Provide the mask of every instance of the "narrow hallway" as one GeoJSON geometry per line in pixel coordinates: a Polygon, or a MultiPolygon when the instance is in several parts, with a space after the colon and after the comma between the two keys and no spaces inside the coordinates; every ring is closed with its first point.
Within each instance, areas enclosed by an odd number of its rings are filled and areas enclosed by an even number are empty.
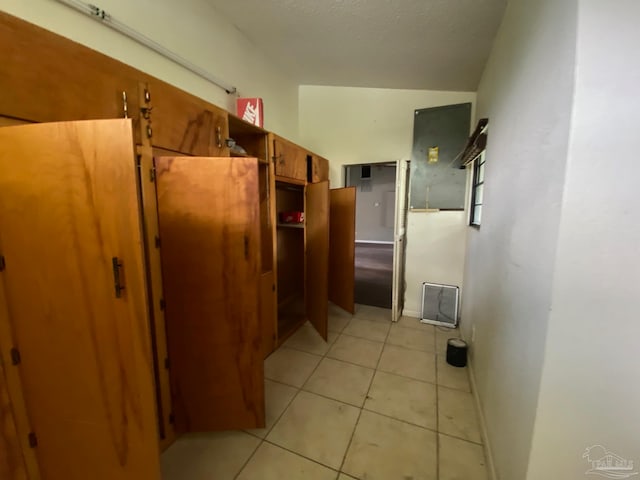
{"type": "Polygon", "coordinates": [[[355,283],[354,294],[355,302],[359,304],[384,308],[391,308],[392,304],[393,255],[393,244],[356,243],[355,252],[355,283]]]}
{"type": "Polygon", "coordinates": [[[422,324],[416,319],[404,317],[396,324],[390,323],[390,310],[358,305],[354,317],[334,307],[330,308],[329,340],[326,344],[308,323],[265,361],[267,422],[266,429],[188,435],[181,438],[162,455],[163,480],[240,479],[263,480],[278,479],[339,479],[485,480],[487,476],[483,448],[467,370],[449,366],[445,360],[446,340],[459,332],[422,324]]]}

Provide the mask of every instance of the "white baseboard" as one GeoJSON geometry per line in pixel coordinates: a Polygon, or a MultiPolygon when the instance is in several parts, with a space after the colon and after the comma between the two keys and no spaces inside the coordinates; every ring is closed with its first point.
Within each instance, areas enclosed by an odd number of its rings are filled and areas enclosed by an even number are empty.
{"type": "Polygon", "coordinates": [[[358,244],[375,244],[388,245],[392,245],[395,243],[392,241],[385,241],[365,240],[356,240],[355,243],[358,244]]]}
{"type": "Polygon", "coordinates": [[[403,309],[402,314],[402,316],[410,317],[419,319],[421,315],[420,312],[416,311],[409,310],[403,309]]]}
{"type": "Polygon", "coordinates": [[[473,364],[470,357],[468,357],[468,363],[469,373],[473,395],[475,400],[476,409],[480,425],[482,439],[485,451],[486,463],[489,480],[498,480],[495,468],[495,464],[493,458],[493,453],[489,439],[486,421],[482,407],[481,401],[479,397],[473,364]]]}

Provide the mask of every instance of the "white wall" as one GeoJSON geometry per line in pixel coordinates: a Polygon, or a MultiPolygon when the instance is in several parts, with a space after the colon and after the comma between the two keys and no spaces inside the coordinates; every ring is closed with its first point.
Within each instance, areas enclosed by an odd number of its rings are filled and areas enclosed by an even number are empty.
{"type": "MultiPolygon", "coordinates": [[[[238,88],[240,96],[263,97],[265,110],[265,127],[295,141],[298,135],[298,85],[289,80],[282,70],[260,53],[259,46],[253,44],[204,0],[183,0],[179,2],[171,0],[100,0],[97,4],[115,18],[238,88]]],[[[90,47],[235,113],[235,95],[228,95],[221,89],[170,61],[79,12],[52,0],[0,0],[1,10],[90,47]]]]}
{"type": "Polygon", "coordinates": [[[408,316],[419,317],[421,311],[423,282],[439,283],[458,286],[462,288],[465,259],[466,239],[466,223],[467,213],[462,211],[432,212],[413,212],[409,211],[407,221],[406,264],[405,270],[406,290],[403,314],[408,316]]]}
{"type": "MultiPolygon", "coordinates": [[[[464,337],[471,339],[474,326],[475,334],[470,353],[477,386],[498,477],[503,480],[521,480],[526,476],[545,349],[545,341],[552,294],[552,283],[567,155],[573,92],[577,1],[540,0],[535,2],[524,0],[512,0],[508,6],[478,90],[478,116],[490,118],[486,162],[483,219],[480,230],[468,229],[468,245],[463,294],[462,325],[464,337]]],[[[547,478],[576,478],[553,474],[547,478]]]]}
{"type": "Polygon", "coordinates": [[[640,37],[637,21],[640,17],[640,4],[634,0],[599,1],[581,0],[579,6],[576,83],[568,166],[562,210],[553,294],[539,404],[528,479],[584,478],[589,465],[581,456],[585,448],[598,444],[635,463],[635,472],[640,471],[640,362],[638,358],[640,331],[640,228],[638,212],[640,161],[638,154],[638,113],[640,109],[640,57],[636,52],[640,37]]]}
{"type": "MultiPolygon", "coordinates": [[[[469,102],[475,103],[475,92],[458,92],[340,87],[301,86],[299,103],[300,113],[300,138],[304,145],[329,159],[331,185],[335,187],[344,186],[343,165],[394,161],[411,158],[414,111],[418,109],[469,102]]],[[[428,281],[462,285],[466,229],[464,212],[413,213],[408,215],[407,236],[405,315],[419,316],[421,296],[421,282],[428,281]]]]}

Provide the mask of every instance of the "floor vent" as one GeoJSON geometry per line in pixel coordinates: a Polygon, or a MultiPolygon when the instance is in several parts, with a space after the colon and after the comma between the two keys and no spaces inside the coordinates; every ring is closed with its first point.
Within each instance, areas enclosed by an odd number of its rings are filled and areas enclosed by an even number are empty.
{"type": "Polygon", "coordinates": [[[425,282],[422,285],[422,299],[421,322],[426,323],[455,328],[458,322],[459,287],[455,286],[425,282]]]}

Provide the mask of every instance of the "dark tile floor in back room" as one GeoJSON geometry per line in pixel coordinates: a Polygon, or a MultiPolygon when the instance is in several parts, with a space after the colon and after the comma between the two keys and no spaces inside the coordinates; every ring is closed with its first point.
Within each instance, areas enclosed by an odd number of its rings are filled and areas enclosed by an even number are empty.
{"type": "Polygon", "coordinates": [[[265,361],[267,425],[265,429],[184,435],[162,455],[163,480],[351,480],[487,480],[485,457],[467,370],[449,366],[445,360],[446,340],[458,332],[419,323],[417,319],[405,317],[393,325],[390,319],[390,310],[358,305],[354,317],[335,307],[330,308],[328,344],[324,342],[308,323],[265,361]]]}

